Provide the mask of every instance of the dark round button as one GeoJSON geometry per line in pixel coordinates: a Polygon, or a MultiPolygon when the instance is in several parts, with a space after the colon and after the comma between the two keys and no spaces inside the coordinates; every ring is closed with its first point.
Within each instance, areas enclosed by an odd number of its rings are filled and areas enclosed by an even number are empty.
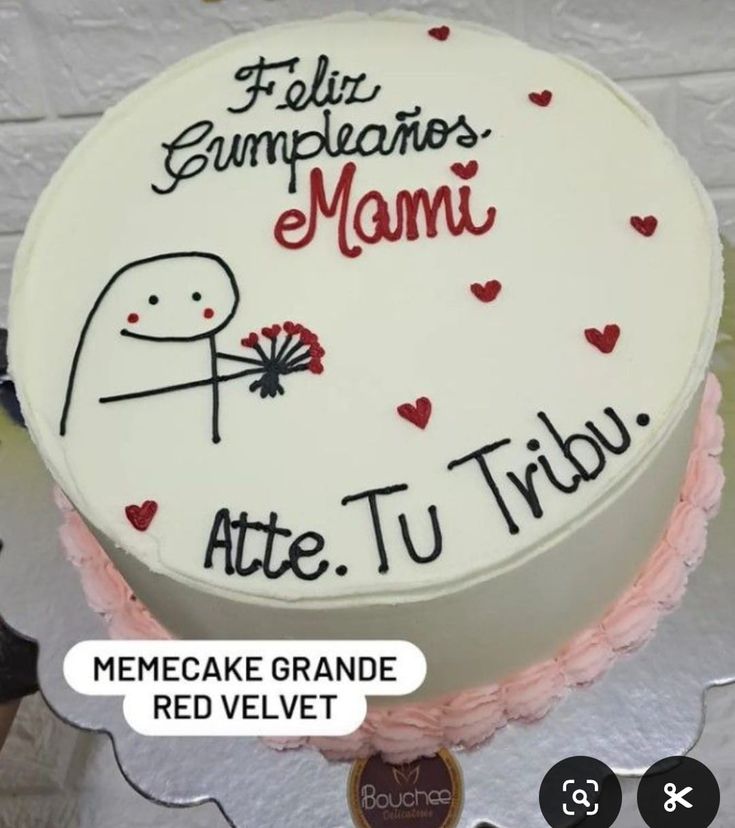
{"type": "Polygon", "coordinates": [[[541,784],[539,794],[539,803],[542,814],[551,828],[569,828],[574,825],[583,828],[611,828],[620,811],[622,799],[621,785],[613,772],[605,763],[591,757],[575,756],[560,761],[549,770],[541,784]]]}
{"type": "Polygon", "coordinates": [[[690,757],[669,757],[654,764],[643,776],[638,787],[637,800],[640,813],[649,828],[707,828],[714,820],[719,810],[720,792],[716,778],[704,764],[690,757]]]}

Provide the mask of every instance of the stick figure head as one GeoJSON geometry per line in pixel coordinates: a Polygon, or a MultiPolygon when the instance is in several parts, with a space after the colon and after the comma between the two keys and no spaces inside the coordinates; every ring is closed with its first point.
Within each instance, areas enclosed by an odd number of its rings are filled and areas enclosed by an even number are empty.
{"type": "Polygon", "coordinates": [[[226,326],[233,317],[239,302],[239,291],[230,267],[219,257],[211,253],[189,252],[165,254],[133,262],[118,272],[114,289],[114,303],[120,314],[121,335],[152,341],[193,341],[212,336],[226,326]]]}

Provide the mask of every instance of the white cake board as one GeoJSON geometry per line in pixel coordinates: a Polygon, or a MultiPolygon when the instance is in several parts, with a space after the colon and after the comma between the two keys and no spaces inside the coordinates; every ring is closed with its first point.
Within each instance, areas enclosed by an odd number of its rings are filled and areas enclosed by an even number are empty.
{"type": "MultiPolygon", "coordinates": [[[[0,613],[16,631],[40,643],[39,681],[48,704],[64,719],[77,727],[110,733],[122,773],[140,793],[162,804],[182,806],[214,800],[235,828],[297,825],[301,828],[346,828],[352,824],[346,794],[349,763],[331,763],[310,750],[275,752],[252,738],[153,738],[138,736],[124,721],[120,697],[83,697],[70,689],[61,675],[66,651],[79,640],[106,638],[105,622],[87,607],[77,571],[65,561],[57,536],[60,517],[52,498],[52,483],[25,432],[0,413],[0,536],[5,544],[0,559],[0,613]]],[[[662,620],[656,636],[642,651],[622,659],[596,685],[574,691],[543,720],[532,725],[510,724],[480,749],[456,754],[464,775],[465,801],[461,827],[545,828],[538,806],[538,787],[547,770],[563,757],[582,754],[598,757],[621,775],[640,775],[659,758],[688,752],[701,735],[704,718],[704,696],[708,687],[735,682],[735,485],[727,485],[720,516],[712,522],[705,561],[692,576],[681,609],[662,620]]],[[[724,455],[726,474],[735,481],[735,335],[735,304],[729,299],[724,334],[713,364],[725,390],[723,412],[730,435],[724,455]]],[[[735,268],[730,267],[730,285],[735,288],[735,268]]]]}

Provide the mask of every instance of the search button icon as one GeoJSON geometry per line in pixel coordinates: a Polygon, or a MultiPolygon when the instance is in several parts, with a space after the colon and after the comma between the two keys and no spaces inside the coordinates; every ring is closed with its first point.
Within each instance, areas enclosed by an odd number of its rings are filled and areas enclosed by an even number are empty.
{"type": "Polygon", "coordinates": [[[590,757],[579,756],[566,759],[556,764],[545,776],[539,791],[539,804],[546,822],[553,828],[568,828],[572,823],[583,825],[587,828],[610,828],[619,815],[622,799],[620,784],[611,769],[599,760],[590,757]]]}

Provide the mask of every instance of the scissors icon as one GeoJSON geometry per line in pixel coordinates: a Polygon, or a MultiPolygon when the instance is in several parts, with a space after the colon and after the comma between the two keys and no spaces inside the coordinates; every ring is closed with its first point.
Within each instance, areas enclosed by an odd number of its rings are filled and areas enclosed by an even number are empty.
{"type": "Polygon", "coordinates": [[[672,814],[677,808],[679,804],[690,810],[694,806],[684,797],[693,791],[693,787],[685,787],[678,792],[674,783],[666,783],[664,786],[664,792],[669,798],[665,801],[664,806],[665,811],[672,814]]]}
{"type": "MultiPolygon", "coordinates": [[[[577,788],[572,792],[571,799],[573,804],[586,807],[586,816],[592,816],[596,815],[599,809],[599,803],[591,804],[587,792],[581,788],[577,788]]],[[[596,780],[587,779],[586,782],[589,787],[596,792],[600,791],[596,780]]],[[[563,804],[562,809],[565,814],[571,816],[576,814],[576,809],[568,809],[566,804],[563,804]]],[[[566,792],[567,788],[576,783],[572,780],[566,780],[563,785],[563,791],[566,792]]]]}

